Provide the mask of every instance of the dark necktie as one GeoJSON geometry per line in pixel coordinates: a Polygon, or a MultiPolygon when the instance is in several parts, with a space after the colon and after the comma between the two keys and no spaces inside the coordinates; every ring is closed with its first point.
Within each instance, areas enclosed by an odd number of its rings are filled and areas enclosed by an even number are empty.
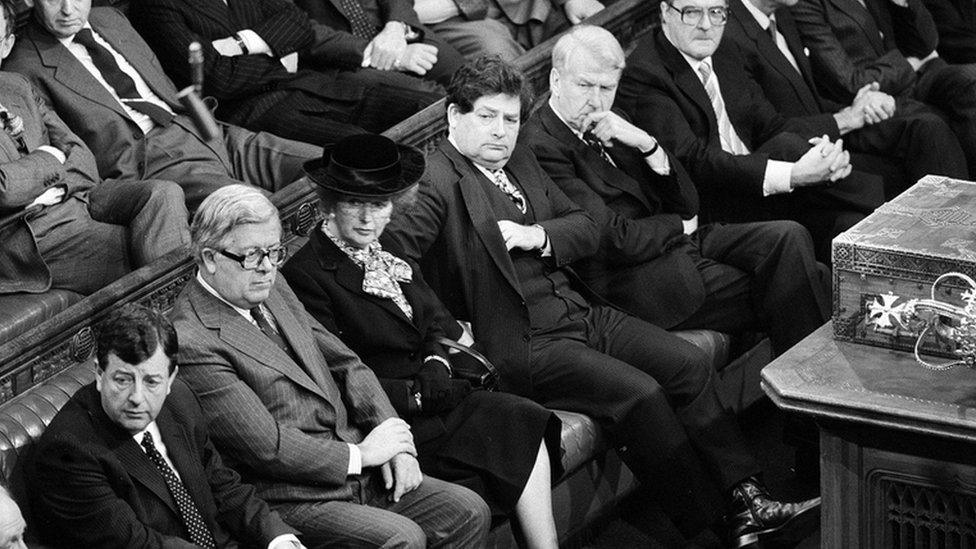
{"type": "Polygon", "coordinates": [[[168,488],[176,503],[184,524],[192,542],[201,547],[212,549],[216,547],[215,540],[184,485],[166,462],[156,447],[151,434],[147,431],[144,435],[141,444],[150,460],[161,473],[168,488]]]}
{"type": "Polygon", "coordinates": [[[146,100],[140,95],[132,78],[121,69],[110,51],[95,41],[91,29],[84,28],[75,35],[74,41],[84,46],[91,56],[93,63],[124,104],[136,111],[146,115],[152,119],[154,123],[160,126],[166,126],[172,122],[174,115],[162,107],[146,100]]]}
{"type": "Polygon", "coordinates": [[[350,24],[352,34],[366,40],[371,40],[377,34],[375,26],[371,23],[359,0],[340,0],[340,4],[343,12],[350,24]]]}
{"type": "Polygon", "coordinates": [[[603,143],[592,131],[585,131],[582,136],[583,141],[591,148],[595,151],[605,160],[612,163],[603,143]]]}
{"type": "Polygon", "coordinates": [[[290,354],[290,348],[280,334],[274,323],[273,317],[270,317],[270,313],[266,313],[263,309],[263,306],[259,305],[250,311],[258,326],[261,331],[278,346],[285,351],[290,354]]]}

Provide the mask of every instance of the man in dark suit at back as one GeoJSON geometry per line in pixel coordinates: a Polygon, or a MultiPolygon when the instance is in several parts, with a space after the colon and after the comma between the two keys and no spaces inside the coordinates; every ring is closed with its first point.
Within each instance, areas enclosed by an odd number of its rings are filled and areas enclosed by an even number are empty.
{"type": "Polygon", "coordinates": [[[158,56],[165,70],[178,85],[185,86],[192,82],[186,53],[191,42],[200,41],[204,60],[204,92],[218,99],[217,116],[231,123],[320,146],[365,130],[378,133],[407,118],[444,95],[439,86],[408,74],[421,75],[433,66],[424,49],[410,48],[399,57],[401,72],[363,68],[363,51],[357,60],[342,56],[337,33],[318,37],[308,15],[288,0],[238,0],[226,3],[222,0],[141,0],[131,4],[129,18],[158,56]]]}
{"type": "Polygon", "coordinates": [[[931,15],[920,0],[801,0],[790,9],[804,44],[810,51],[810,59],[816,84],[826,98],[842,103],[850,102],[860,87],[872,82],[878,82],[880,90],[893,96],[899,101],[910,98],[926,103],[940,110],[956,134],[966,156],[970,175],[976,177],[976,64],[953,64],[940,57],[938,50],[939,36],[931,15]]]}
{"type": "Polygon", "coordinates": [[[471,321],[476,345],[499,369],[501,388],[533,399],[545,406],[587,414],[606,430],[614,447],[627,447],[622,456],[641,481],[691,533],[712,524],[723,510],[729,511],[729,528],[735,548],[758,536],[789,531],[799,517],[815,518],[820,498],[795,504],[771,500],[758,477],[758,465],[745,445],[732,414],[719,403],[712,370],[703,352],[687,341],[603,303],[582,285],[568,265],[597,251],[601,233],[590,216],[565,196],[524,146],[516,144],[523,110],[528,108],[530,95],[523,74],[497,57],[483,57],[459,69],[448,91],[448,136],[430,157],[416,205],[393,219],[384,234],[390,247],[421,264],[425,277],[457,319],[471,321]]]}
{"type": "Polygon", "coordinates": [[[207,194],[224,185],[245,182],[273,192],[302,177],[301,163],[318,155],[321,148],[263,133],[255,133],[236,126],[221,126],[221,134],[208,141],[178,101],[175,85],[164,73],[156,57],[121,13],[112,8],[91,8],[91,0],[39,0],[34,3],[34,20],[24,29],[4,68],[27,75],[47,102],[94,153],[101,178],[128,181],[155,178],[174,181],[183,188],[188,207],[192,212],[207,194]]]}
{"type": "Polygon", "coordinates": [[[833,141],[837,129],[834,121],[821,118],[782,118],[755,84],[747,79],[734,51],[717,51],[727,19],[727,9],[723,0],[669,0],[660,2],[662,26],[638,42],[624,71],[617,100],[620,107],[630,115],[635,125],[653,135],[681,161],[700,190],[703,216],[706,221],[751,221],[792,218],[811,230],[818,259],[830,262],[830,240],[854,224],[883,202],[883,182],[876,176],[853,171],[841,140],[833,141]]]}
{"type": "Polygon", "coordinates": [[[95,382],[81,388],[57,414],[37,443],[35,458],[27,471],[34,517],[31,526],[44,543],[60,547],[224,548],[241,545],[283,549],[304,548],[292,530],[232,470],[226,467],[209,439],[198,401],[188,387],[177,379],[177,337],[172,325],[164,316],[140,305],[128,304],[110,314],[100,327],[97,343],[97,376],[95,382]]]}
{"type": "Polygon", "coordinates": [[[789,9],[798,0],[729,0],[729,20],[719,50],[737,44],[748,75],[763,91],[766,97],[783,116],[832,117],[852,154],[852,163],[860,169],[875,172],[886,177],[886,197],[891,198],[926,174],[935,174],[964,179],[968,173],[964,153],[951,129],[935,110],[915,100],[904,99],[897,104],[892,96],[878,90],[879,84],[872,82],[864,85],[855,96],[852,103],[844,105],[822,98],[816,88],[810,64],[789,9]],[[891,181],[884,168],[887,164],[906,175],[891,181]]]}
{"type": "Polygon", "coordinates": [[[749,328],[770,333],[775,352],[782,353],[824,323],[829,316],[826,282],[821,279],[808,232],[801,225],[788,221],[697,226],[697,193],[684,168],[649,135],[610,109],[624,64],[624,52],[612,34],[599,27],[581,26],[562,36],[553,49],[549,102],[533,115],[519,139],[532,148],[539,162],[556,184],[597,221],[602,239],[598,253],[575,263],[584,281],[599,294],[637,316],[667,329],[709,328],[732,334],[749,328]]]}
{"type": "Polygon", "coordinates": [[[316,39],[311,58],[317,58],[318,50],[322,50],[323,61],[335,60],[356,66],[370,67],[383,71],[398,70],[416,74],[446,86],[454,72],[464,63],[464,57],[451,45],[439,37],[435,32],[421,24],[411,0],[351,0],[343,2],[334,2],[330,0],[292,0],[312,18],[316,39]],[[414,59],[419,63],[414,71],[406,68],[415,64],[414,59]]]}

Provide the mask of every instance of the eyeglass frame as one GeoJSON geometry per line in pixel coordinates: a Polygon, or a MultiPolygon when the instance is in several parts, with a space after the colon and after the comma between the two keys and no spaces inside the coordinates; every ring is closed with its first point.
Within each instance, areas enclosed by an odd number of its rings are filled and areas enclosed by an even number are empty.
{"type": "Polygon", "coordinates": [[[728,18],[728,6],[715,6],[706,8],[702,8],[694,6],[689,6],[679,9],[673,5],[671,1],[665,0],[664,3],[671,9],[679,13],[681,22],[686,25],[691,26],[698,26],[707,12],[709,21],[713,26],[723,26],[727,24],[728,18]],[[699,14],[695,21],[689,23],[686,19],[686,14],[690,15],[697,12],[699,14]],[[723,19],[719,22],[713,21],[712,13],[720,14],[723,19]],[[712,11],[714,10],[722,10],[720,11],[712,11]]]}
{"type": "Polygon", "coordinates": [[[252,271],[257,269],[263,262],[267,258],[272,267],[277,267],[283,264],[288,255],[288,246],[280,244],[275,246],[267,248],[256,248],[249,250],[246,254],[242,255],[231,252],[225,249],[215,249],[213,250],[238,263],[242,269],[252,271]],[[246,265],[248,256],[252,254],[258,254],[256,262],[251,268],[246,265]],[[281,258],[277,261],[272,260],[271,253],[281,251],[281,258]]]}

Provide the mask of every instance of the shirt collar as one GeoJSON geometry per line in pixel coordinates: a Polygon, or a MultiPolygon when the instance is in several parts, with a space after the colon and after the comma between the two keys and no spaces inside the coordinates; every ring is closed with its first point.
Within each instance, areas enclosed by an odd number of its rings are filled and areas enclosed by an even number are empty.
{"type": "Polygon", "coordinates": [[[162,438],[158,427],[155,421],[151,421],[144,430],[132,435],[137,444],[142,448],[142,440],[145,433],[148,432],[152,435],[154,442],[157,446],[160,444],[162,438]]]}
{"type": "Polygon", "coordinates": [[[706,62],[714,69],[712,62],[711,55],[703,59],[699,60],[691,57],[682,52],[678,51],[682,56],[691,67],[696,75],[701,79],[701,76],[699,70],[702,64],[706,62]]]}
{"type": "Polygon", "coordinates": [[[771,19],[775,16],[768,16],[764,13],[749,0],[740,0],[745,7],[752,15],[764,31],[768,31],[771,19]]]}
{"type": "Polygon", "coordinates": [[[550,95],[549,101],[549,105],[551,109],[559,120],[563,122],[571,132],[575,135],[583,142],[583,133],[575,129],[563,116],[555,106],[554,98],[550,95]]]}
{"type": "Polygon", "coordinates": [[[251,323],[255,322],[249,310],[238,307],[225,299],[204,279],[198,268],[196,279],[204,289],[219,300],[225,303],[251,323]]]}

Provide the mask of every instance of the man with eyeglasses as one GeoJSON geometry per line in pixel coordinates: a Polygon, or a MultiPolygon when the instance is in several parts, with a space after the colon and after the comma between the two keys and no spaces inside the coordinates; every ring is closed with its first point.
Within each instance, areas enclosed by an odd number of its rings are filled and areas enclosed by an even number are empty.
{"type": "Polygon", "coordinates": [[[830,239],[850,227],[883,202],[883,183],[878,176],[853,172],[842,141],[828,138],[837,131],[832,119],[784,119],[745,75],[734,50],[716,52],[728,17],[727,4],[722,0],[669,0],[661,3],[662,27],[641,40],[629,58],[621,81],[617,104],[630,114],[635,124],[661,141],[686,166],[702,197],[702,222],[719,221],[740,222],[790,218],[806,226],[813,236],[818,259],[830,262],[830,239]]]}
{"type": "Polygon", "coordinates": [[[172,313],[180,344],[180,375],[198,395],[215,444],[225,458],[287,522],[301,525],[308,546],[374,545],[418,548],[426,546],[473,547],[482,543],[490,521],[487,505],[471,490],[422,475],[408,423],[398,418],[373,372],[345,345],[310,316],[277,271],[286,256],[277,209],[255,188],[236,184],[218,189],[203,201],[191,225],[192,249],[199,270],[177,299],[172,313]]]}

